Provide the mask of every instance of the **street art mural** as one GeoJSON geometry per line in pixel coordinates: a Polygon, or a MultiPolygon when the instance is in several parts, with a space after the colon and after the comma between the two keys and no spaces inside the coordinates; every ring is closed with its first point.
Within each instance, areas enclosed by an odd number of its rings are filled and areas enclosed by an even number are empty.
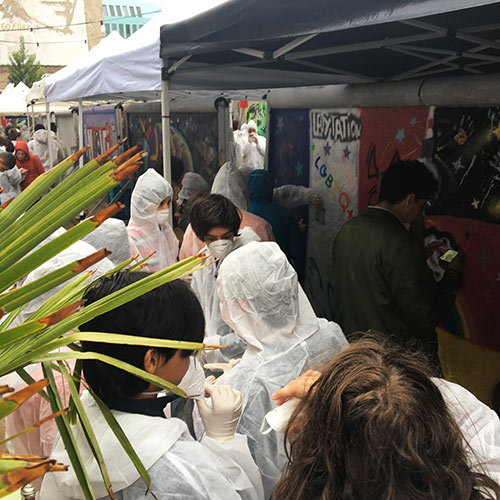
{"type": "MultiPolygon", "coordinates": [[[[199,113],[195,114],[171,114],[171,154],[182,161],[184,172],[193,171],[201,174],[206,180],[211,182],[219,167],[218,148],[217,115],[213,113],[199,113]]],[[[128,113],[128,132],[130,144],[140,143],[143,149],[149,153],[146,162],[146,168],[157,168],[161,173],[163,166],[162,153],[161,115],[152,113],[128,113]]]]}
{"type": "MultiPolygon", "coordinates": [[[[269,143],[269,170],[275,179],[277,187],[288,184],[309,186],[309,166],[310,162],[309,139],[308,134],[304,134],[304,130],[309,130],[309,112],[305,110],[276,110],[270,114],[270,125],[273,136],[269,143]]],[[[301,221],[302,233],[302,255],[295,264],[301,283],[304,283],[305,274],[307,233],[308,229],[305,225],[308,219],[308,206],[302,206],[291,210],[297,221],[301,221]]]]}
{"type": "MultiPolygon", "coordinates": [[[[309,184],[325,201],[324,210],[310,209],[308,235],[305,289],[318,315],[334,319],[331,296],[334,284],[331,280],[331,249],[334,236],[341,225],[377,201],[379,185],[384,171],[394,160],[420,158],[423,143],[433,137],[432,161],[441,186],[439,200],[425,216],[424,244],[439,240],[444,248],[464,249],[467,262],[463,289],[459,292],[454,308],[438,328],[441,364],[446,377],[465,386],[484,402],[491,405],[493,392],[500,384],[500,336],[496,333],[500,319],[500,226],[500,108],[446,108],[407,107],[403,108],[378,108],[309,110],[309,184]]],[[[293,159],[295,137],[287,126],[285,109],[270,113],[270,170],[275,173],[281,168],[279,175],[284,182],[307,183],[297,178],[296,163],[293,159]]],[[[435,254],[428,262],[436,280],[442,279],[443,272],[435,254]]],[[[294,110],[296,117],[306,110],[294,110]]]]}
{"type": "Polygon", "coordinates": [[[433,159],[440,179],[440,194],[438,202],[433,206],[426,219],[426,242],[438,231],[443,235],[449,235],[450,247],[465,250],[466,260],[464,287],[459,294],[453,311],[443,322],[439,331],[440,339],[440,351],[445,375],[470,389],[485,402],[491,404],[491,393],[500,380],[500,338],[497,333],[500,316],[498,305],[500,294],[500,187],[500,108],[437,108],[435,112],[434,133],[434,152],[433,159]]]}
{"type": "Polygon", "coordinates": [[[426,134],[429,112],[429,108],[422,107],[387,108],[362,108],[361,115],[363,130],[361,140],[359,160],[359,209],[361,213],[369,206],[377,202],[380,182],[384,171],[395,161],[400,159],[407,160],[417,159],[420,155],[422,143],[426,134]]]}
{"type": "Polygon", "coordinates": [[[118,138],[116,111],[114,106],[98,106],[94,107],[84,108],[83,113],[84,144],[91,146],[85,157],[89,159],[94,158],[115,144],[118,138]]]}
{"type": "Polygon", "coordinates": [[[322,198],[324,202],[323,208],[311,208],[309,216],[309,235],[307,248],[306,288],[314,304],[317,314],[332,319],[336,316],[333,307],[333,284],[330,279],[333,273],[331,253],[334,237],[341,226],[358,213],[358,185],[359,181],[358,164],[362,123],[359,109],[349,109],[321,110],[310,110],[310,151],[309,184],[322,198]]]}

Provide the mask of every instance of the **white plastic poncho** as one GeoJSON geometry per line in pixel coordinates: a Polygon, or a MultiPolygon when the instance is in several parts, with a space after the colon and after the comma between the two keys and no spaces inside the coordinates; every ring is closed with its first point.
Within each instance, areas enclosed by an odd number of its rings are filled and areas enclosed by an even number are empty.
{"type": "Polygon", "coordinates": [[[121,219],[111,218],[105,221],[96,229],[81,239],[90,244],[97,250],[105,248],[113,253],[107,258],[116,266],[130,258],[130,250],[126,225],[121,219]]]}
{"type": "MultiPolygon", "coordinates": [[[[226,362],[233,358],[241,357],[246,346],[244,342],[222,319],[217,292],[217,276],[220,263],[216,263],[194,272],[191,287],[198,297],[204,313],[206,324],[205,330],[206,334],[204,342],[212,344],[225,345],[229,347],[223,350],[207,351],[206,354],[207,362],[226,362]]],[[[259,237],[250,227],[244,227],[234,239],[234,250],[252,242],[260,241],[259,237]]]]}
{"type": "Polygon", "coordinates": [[[241,392],[243,409],[237,431],[248,437],[250,450],[261,472],[266,498],[269,498],[287,463],[282,436],[274,432],[264,435],[259,431],[265,414],[275,408],[275,404],[271,399],[272,394],[308,369],[330,361],[347,341],[339,326],[324,319],[318,319],[299,283],[295,271],[277,244],[273,242],[252,242],[228,255],[220,266],[217,286],[223,320],[247,342],[247,348],[240,363],[220,379],[218,383],[230,385],[241,392]]]}
{"type": "Polygon", "coordinates": [[[50,131],[50,159],[52,160],[52,164],[49,163],[49,153],[48,130],[40,129],[34,132],[33,139],[28,144],[28,148],[31,154],[37,156],[40,160],[44,168],[45,172],[49,171],[52,167],[56,165],[64,159],[64,152],[54,132],[50,131]]]}
{"type": "MultiPolygon", "coordinates": [[[[184,422],[176,418],[169,419],[112,410],[115,416],[151,477],[151,492],[160,500],[189,500],[193,499],[224,500],[240,499],[259,500],[263,498],[257,469],[250,455],[245,437],[240,435],[222,445],[206,436],[199,442],[193,440],[184,422]]],[[[117,500],[135,500],[139,498],[152,499],[150,492],[146,496],[147,487],[102,415],[92,396],[85,392],[81,398],[100,446],[117,500]]],[[[84,498],[72,468],[67,472],[49,473],[45,476],[40,495],[40,500],[71,500],[84,498]]],[[[97,498],[108,498],[101,474],[79,424],[72,427],[93,489],[97,498]]],[[[69,459],[62,442],[59,438],[50,457],[69,465],[69,459]]]]}
{"type": "Polygon", "coordinates": [[[469,461],[474,471],[485,473],[500,485],[500,420],[497,414],[462,386],[442,379],[433,378],[432,380],[439,389],[452,415],[460,428],[465,440],[468,445],[467,449],[469,461]]]}
{"type": "MultiPolygon", "coordinates": [[[[264,159],[266,152],[266,139],[255,132],[255,136],[257,140],[257,144],[248,140],[248,133],[246,141],[242,145],[241,149],[242,155],[242,169],[252,170],[264,168],[264,159]]],[[[248,128],[258,129],[256,123],[251,119],[248,123],[248,128]]]]}
{"type": "Polygon", "coordinates": [[[140,254],[141,258],[145,258],[153,252],[157,252],[147,261],[147,270],[154,273],[175,263],[178,256],[179,242],[172,228],[168,222],[159,225],[157,221],[157,210],[161,203],[168,197],[173,197],[173,191],[171,185],[153,169],[149,169],[139,177],[132,193],[131,200],[131,217],[127,229],[131,254],[140,254]]]}
{"type": "Polygon", "coordinates": [[[6,203],[9,199],[17,197],[21,192],[20,184],[22,180],[22,176],[20,171],[16,165],[14,167],[6,171],[0,172],[0,185],[3,189],[0,195],[0,204],[6,203]]]}
{"type": "Polygon", "coordinates": [[[214,180],[211,191],[212,194],[218,194],[228,198],[238,209],[247,210],[249,201],[249,192],[247,183],[245,178],[238,168],[230,162],[227,162],[221,166],[214,180]]]}
{"type": "Polygon", "coordinates": [[[182,179],[181,188],[178,195],[178,202],[181,203],[185,200],[188,200],[201,191],[208,190],[208,184],[204,178],[200,174],[193,172],[187,172],[182,179]]]}

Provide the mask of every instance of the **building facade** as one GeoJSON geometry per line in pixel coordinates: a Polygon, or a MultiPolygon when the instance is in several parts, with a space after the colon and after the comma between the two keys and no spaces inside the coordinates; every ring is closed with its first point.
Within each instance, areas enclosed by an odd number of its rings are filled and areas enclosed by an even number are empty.
{"type": "Polygon", "coordinates": [[[157,13],[162,10],[157,4],[133,0],[104,0],[102,3],[104,26],[106,36],[113,30],[118,32],[123,38],[127,38],[145,24],[157,13]]]}

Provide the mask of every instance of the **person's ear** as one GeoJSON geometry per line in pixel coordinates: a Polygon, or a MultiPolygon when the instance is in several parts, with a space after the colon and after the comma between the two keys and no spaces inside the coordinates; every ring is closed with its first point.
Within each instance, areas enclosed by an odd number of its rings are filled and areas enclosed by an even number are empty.
{"type": "Polygon", "coordinates": [[[409,207],[413,205],[415,203],[416,197],[414,193],[410,193],[404,200],[404,203],[405,207],[409,207]]]}
{"type": "Polygon", "coordinates": [[[144,370],[149,373],[155,374],[161,363],[160,357],[158,353],[155,349],[151,348],[146,351],[144,358],[144,370]]]}

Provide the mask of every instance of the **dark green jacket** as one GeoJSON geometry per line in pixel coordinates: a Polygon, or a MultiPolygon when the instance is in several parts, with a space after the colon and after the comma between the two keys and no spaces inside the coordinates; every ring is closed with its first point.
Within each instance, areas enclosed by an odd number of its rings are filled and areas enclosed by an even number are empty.
{"type": "Polygon", "coordinates": [[[356,331],[375,330],[396,338],[402,345],[413,339],[419,339],[424,342],[436,342],[435,326],[454,305],[456,291],[459,286],[459,278],[447,275],[438,284],[427,266],[423,248],[414,235],[407,231],[398,218],[389,211],[370,207],[363,214],[347,222],[340,230],[335,239],[333,247],[333,261],[334,267],[333,284],[336,319],[346,335],[356,331]]]}

